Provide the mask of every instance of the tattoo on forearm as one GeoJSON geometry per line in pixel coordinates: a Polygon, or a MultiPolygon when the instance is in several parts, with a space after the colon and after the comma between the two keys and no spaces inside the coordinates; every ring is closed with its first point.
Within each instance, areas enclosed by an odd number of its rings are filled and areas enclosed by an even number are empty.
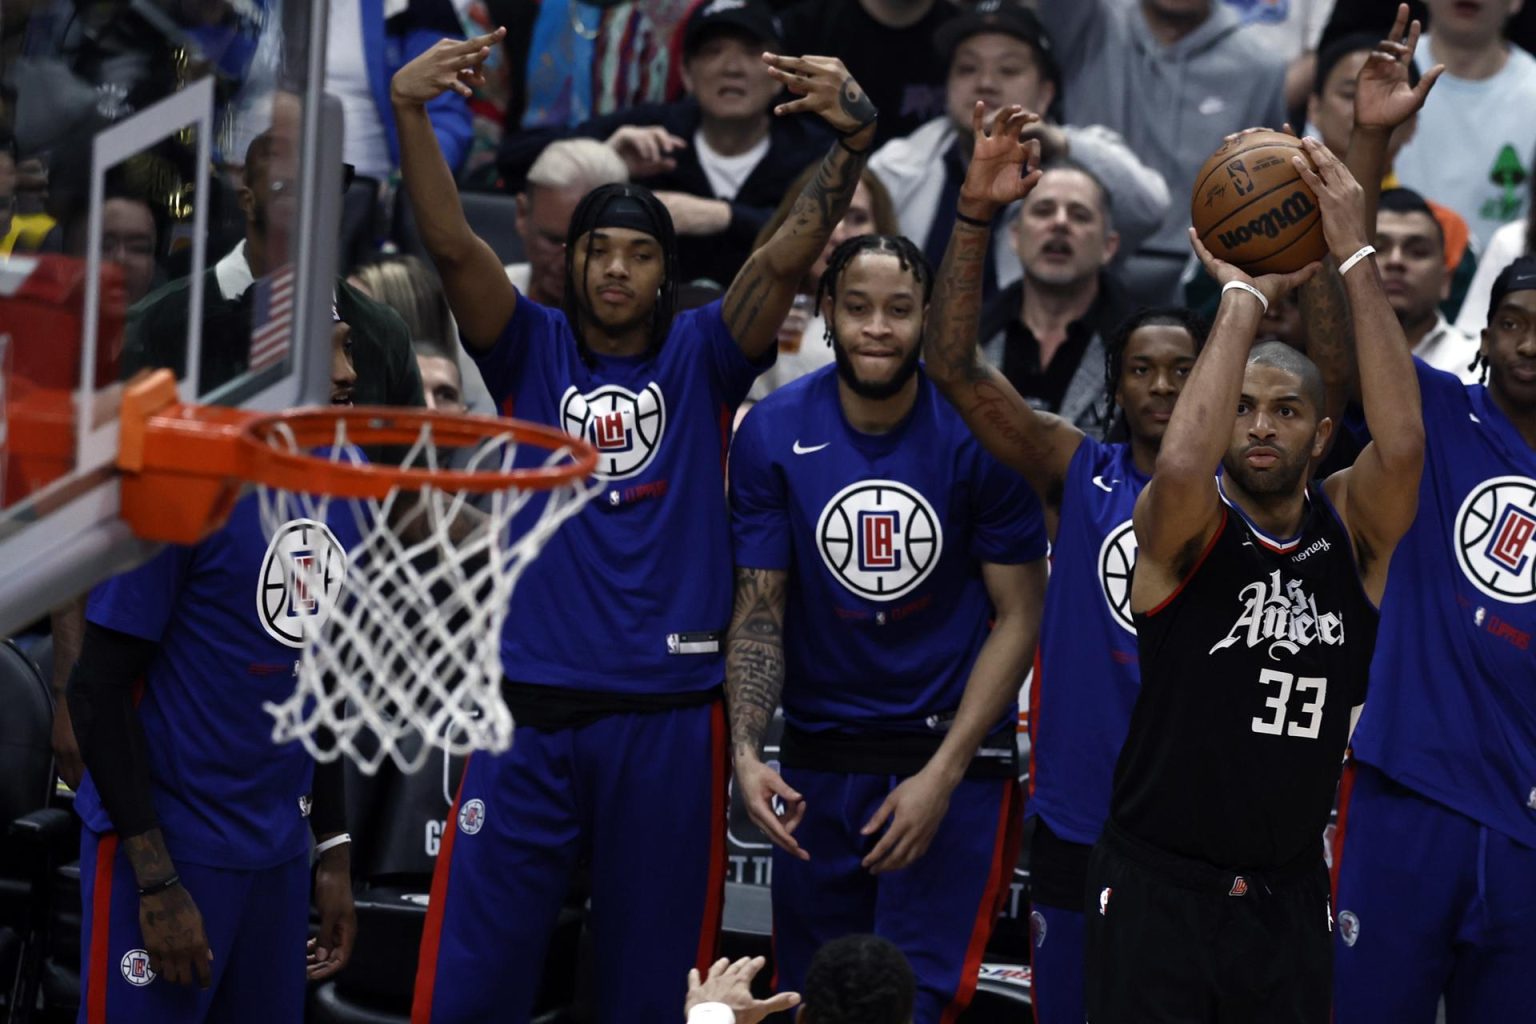
{"type": "Polygon", "coordinates": [[[1355,343],[1351,312],[1342,281],[1330,267],[1326,272],[1317,274],[1300,288],[1300,302],[1306,334],[1306,353],[1318,367],[1327,389],[1328,415],[1337,415],[1347,402],[1351,383],[1355,372],[1355,343]]]}
{"type": "Polygon", "coordinates": [[[947,378],[976,382],[985,376],[978,360],[977,347],[981,300],[981,283],[990,235],[989,231],[957,222],[941,264],[924,333],[925,355],[929,363],[942,367],[947,378]]]}
{"type": "Polygon", "coordinates": [[[122,845],[140,885],[156,883],[176,872],[159,829],[155,828],[144,833],[124,839],[122,845]]]}
{"type": "Polygon", "coordinates": [[[788,217],[770,241],[750,257],[728,289],[721,313],[734,338],[748,338],[759,328],[776,333],[792,297],[783,295],[781,285],[798,283],[819,255],[850,204],[866,161],[862,154],[853,154],[835,144],[821,163],[817,173],[797,197],[788,217]],[[765,313],[771,315],[772,325],[762,322],[765,313]]]}
{"type": "Polygon", "coordinates": [[[765,732],[778,706],[784,682],[783,621],[786,574],[769,570],[737,569],[735,575],[735,594],[733,616],[727,644],[726,689],[731,726],[733,752],[759,753],[765,732]]]}

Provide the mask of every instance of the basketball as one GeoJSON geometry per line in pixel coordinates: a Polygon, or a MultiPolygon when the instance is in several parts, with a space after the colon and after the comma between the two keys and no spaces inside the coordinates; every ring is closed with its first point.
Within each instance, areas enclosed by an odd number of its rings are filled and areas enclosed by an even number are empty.
{"type": "Polygon", "coordinates": [[[1191,202],[1191,220],[1201,241],[1214,256],[1255,275],[1294,272],[1328,253],[1317,200],[1290,160],[1302,150],[1299,140],[1281,132],[1265,131],[1243,135],[1224,143],[1206,162],[1197,175],[1191,202]]]}

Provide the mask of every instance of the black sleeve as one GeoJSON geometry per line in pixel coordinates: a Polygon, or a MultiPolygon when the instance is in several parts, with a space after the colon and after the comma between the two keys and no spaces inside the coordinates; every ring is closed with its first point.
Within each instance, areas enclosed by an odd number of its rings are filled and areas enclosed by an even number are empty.
{"type": "Polygon", "coordinates": [[[311,828],[316,839],[347,831],[345,799],[345,766],[342,758],[338,757],[326,762],[316,762],[312,787],[311,828]]]}
{"type": "Polygon", "coordinates": [[[619,128],[630,125],[661,126],[677,134],[692,134],[678,131],[681,124],[688,120],[688,113],[678,104],[642,104],[589,119],[571,128],[542,127],[507,132],[500,146],[497,159],[502,188],[509,193],[519,193],[525,189],[527,174],[538,157],[549,144],[567,138],[591,138],[603,142],[619,128]]]}
{"type": "Polygon", "coordinates": [[[120,837],[128,838],[158,827],[152,803],[147,744],[132,692],[158,650],[158,643],[87,622],[80,655],[67,687],[68,703],[82,758],[94,781],[104,807],[120,837]]]}

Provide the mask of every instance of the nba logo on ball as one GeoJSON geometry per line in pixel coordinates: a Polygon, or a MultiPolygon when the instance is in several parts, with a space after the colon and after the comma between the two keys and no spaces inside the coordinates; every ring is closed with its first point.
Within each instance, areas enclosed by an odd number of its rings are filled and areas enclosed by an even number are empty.
{"type": "Polygon", "coordinates": [[[263,627],[270,636],[289,647],[301,648],[323,625],[335,603],[346,573],[346,554],[334,535],[324,523],[308,519],[297,519],[289,522],[275,532],[267,548],[258,579],[257,608],[263,627]]]}
{"type": "Polygon", "coordinates": [[[1487,480],[1473,488],[1456,516],[1454,539],[1459,564],[1467,578],[1482,592],[1495,599],[1518,604],[1536,600],[1536,481],[1524,477],[1508,476],[1487,480]]]}
{"type": "Polygon", "coordinates": [[[607,385],[585,394],[569,387],[561,401],[561,425],[568,434],[586,439],[598,453],[596,475],[607,480],[636,475],[649,464],[660,445],[665,425],[665,401],[659,386],[652,381],[639,394],[617,385],[607,385]]]}
{"type": "Polygon", "coordinates": [[[912,591],[925,580],[937,562],[942,549],[942,536],[936,514],[927,500],[913,488],[895,481],[877,480],[857,482],[842,489],[823,508],[815,533],[824,563],[844,587],[862,597],[878,601],[893,601],[912,591]]]}
{"type": "Polygon", "coordinates": [[[467,835],[475,835],[482,829],[485,818],[485,806],[482,800],[476,798],[466,802],[460,809],[458,820],[458,828],[467,835]]]}
{"type": "Polygon", "coordinates": [[[142,949],[131,949],[123,955],[120,961],[120,970],[124,979],[130,984],[137,987],[148,986],[157,976],[150,966],[149,958],[146,951],[142,949]]]}

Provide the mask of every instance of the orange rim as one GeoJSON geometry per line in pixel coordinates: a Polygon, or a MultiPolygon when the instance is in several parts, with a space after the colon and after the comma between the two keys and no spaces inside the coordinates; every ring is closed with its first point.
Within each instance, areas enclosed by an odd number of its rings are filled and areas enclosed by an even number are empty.
{"type": "Polygon", "coordinates": [[[577,482],[594,472],[598,456],[589,443],[548,426],[507,419],[387,407],[318,407],[271,413],[179,403],[174,376],[165,369],[128,384],[123,393],[117,466],[122,473],[121,514],[137,535],[152,540],[192,544],[221,524],[245,485],[251,482],[288,491],[348,498],[383,498],[397,488],[491,493],[515,489],[545,491],[577,482]],[[345,441],[356,446],[409,446],[416,443],[424,426],[430,425],[434,444],[460,446],[511,436],[514,441],[551,453],[566,450],[570,458],[556,465],[502,470],[427,470],[334,460],[310,452],[335,445],[338,421],[346,423],[345,441]]]}

